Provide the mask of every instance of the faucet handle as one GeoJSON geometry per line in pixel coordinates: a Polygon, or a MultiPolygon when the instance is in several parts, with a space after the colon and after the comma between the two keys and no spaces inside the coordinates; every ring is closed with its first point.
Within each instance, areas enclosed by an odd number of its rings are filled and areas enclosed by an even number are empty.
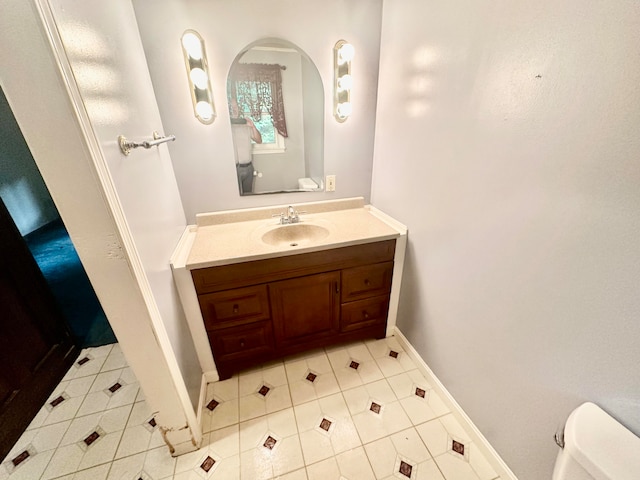
{"type": "Polygon", "coordinates": [[[278,214],[272,214],[271,217],[279,217],[280,221],[279,222],[280,224],[284,224],[285,222],[285,218],[284,213],[280,213],[278,214]]]}

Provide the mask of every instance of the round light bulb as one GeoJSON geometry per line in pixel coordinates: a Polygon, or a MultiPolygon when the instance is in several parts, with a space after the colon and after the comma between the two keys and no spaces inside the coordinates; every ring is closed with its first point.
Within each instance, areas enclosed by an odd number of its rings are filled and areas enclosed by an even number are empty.
{"type": "Polygon", "coordinates": [[[353,83],[353,79],[351,75],[346,74],[340,77],[339,77],[337,81],[338,87],[340,91],[350,90],[352,87],[353,83]]]}
{"type": "Polygon", "coordinates": [[[193,33],[188,32],[183,35],[182,40],[182,44],[185,50],[190,57],[195,60],[200,60],[202,57],[202,44],[201,40],[198,36],[193,33]]]}
{"type": "Polygon", "coordinates": [[[206,121],[210,120],[213,116],[213,107],[209,102],[201,101],[196,104],[195,110],[199,117],[206,121]]]}
{"type": "Polygon", "coordinates": [[[207,88],[208,84],[208,77],[206,73],[203,69],[199,68],[195,68],[190,71],[190,77],[194,85],[198,88],[203,90],[207,88]]]}
{"type": "Polygon", "coordinates": [[[349,102],[342,102],[337,105],[336,111],[339,117],[341,118],[345,118],[351,115],[352,111],[352,104],[349,102]]]}
{"type": "Polygon", "coordinates": [[[342,64],[353,59],[355,52],[354,46],[348,43],[345,43],[339,48],[338,53],[339,63],[342,64]]]}

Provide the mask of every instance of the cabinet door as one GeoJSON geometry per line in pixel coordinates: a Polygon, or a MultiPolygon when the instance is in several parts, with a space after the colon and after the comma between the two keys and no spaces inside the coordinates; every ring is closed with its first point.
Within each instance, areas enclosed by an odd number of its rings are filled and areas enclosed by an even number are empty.
{"type": "Polygon", "coordinates": [[[337,334],[339,330],[339,306],[340,272],[336,271],[285,280],[269,284],[269,289],[276,346],[302,345],[306,343],[312,344],[314,341],[337,334]]]}

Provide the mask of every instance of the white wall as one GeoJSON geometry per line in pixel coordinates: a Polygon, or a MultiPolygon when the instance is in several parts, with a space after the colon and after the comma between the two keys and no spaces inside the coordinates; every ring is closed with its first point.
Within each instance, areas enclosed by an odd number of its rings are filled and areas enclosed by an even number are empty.
{"type": "Polygon", "coordinates": [[[552,436],[573,408],[587,399],[595,402],[640,434],[640,197],[640,7],[631,0],[581,2],[574,0],[528,2],[488,1],[437,2],[429,0],[384,1],[372,203],[409,227],[409,241],[398,323],[401,329],[518,477],[533,480],[550,478],[556,452],[552,436]]]}
{"type": "MultiPolygon", "coordinates": [[[[157,321],[157,307],[149,302],[149,285],[110,176],[91,127],[82,119],[85,115],[76,90],[55,28],[46,29],[40,14],[45,14],[47,25],[54,26],[46,4],[36,1],[10,0],[3,3],[3,11],[0,17],[0,44],[7,48],[0,49],[0,82],[27,142],[128,361],[137,377],[160,427],[178,451],[193,449],[200,433],[174,358],[159,344],[166,341],[166,334],[157,321]]],[[[94,44],[84,43],[82,48],[91,49],[94,44]]],[[[130,22],[134,18],[129,15],[124,18],[130,22]]],[[[131,26],[124,19],[123,26],[131,26]]]]}
{"type": "Polygon", "coordinates": [[[169,147],[187,219],[192,224],[196,213],[228,209],[359,196],[369,197],[370,192],[381,13],[381,0],[361,2],[330,0],[319,2],[239,0],[196,0],[187,2],[176,0],[158,2],[151,0],[133,0],[164,127],[177,137],[177,141],[169,147]],[[231,133],[226,105],[226,80],[229,68],[240,50],[259,38],[278,37],[294,43],[308,54],[319,70],[325,89],[325,152],[325,173],[337,175],[337,189],[335,193],[313,192],[240,197],[238,192],[231,133]],[[204,37],[218,117],[212,125],[202,125],[194,118],[180,43],[181,34],[188,28],[196,30],[204,37]],[[354,114],[345,124],[338,124],[332,117],[333,46],[341,38],[355,44],[356,56],[353,63],[354,87],[353,96],[354,114]]]}
{"type": "Polygon", "coordinates": [[[60,217],[54,204],[13,115],[2,90],[0,88],[0,195],[20,232],[23,236],[60,217]]]}
{"type": "Polygon", "coordinates": [[[151,140],[153,131],[164,133],[138,32],[133,9],[129,1],[97,5],[91,4],[79,4],[71,0],[52,0],[53,13],[85,107],[94,132],[101,148],[144,269],[151,291],[194,405],[198,402],[201,377],[199,365],[171,273],[169,259],[186,225],[185,219],[170,158],[165,145],[150,149],[138,148],[126,157],[119,149],[117,139],[120,134],[131,140],[151,140]]]}

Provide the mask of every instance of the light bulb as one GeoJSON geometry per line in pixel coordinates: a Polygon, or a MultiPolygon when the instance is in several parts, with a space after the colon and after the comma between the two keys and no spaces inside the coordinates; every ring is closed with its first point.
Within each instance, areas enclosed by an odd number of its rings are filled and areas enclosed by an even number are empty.
{"type": "Polygon", "coordinates": [[[183,35],[182,40],[182,44],[185,50],[190,57],[195,60],[200,60],[202,57],[202,44],[201,40],[198,36],[193,33],[188,32],[183,35]]]}
{"type": "Polygon", "coordinates": [[[210,120],[213,116],[213,107],[209,102],[201,101],[196,104],[195,110],[199,117],[206,121],[210,120]]]}
{"type": "Polygon", "coordinates": [[[352,60],[354,56],[355,52],[354,46],[348,43],[344,43],[338,50],[338,55],[339,63],[342,64],[352,60]]]}
{"type": "Polygon", "coordinates": [[[338,78],[337,82],[338,88],[341,91],[349,90],[352,88],[353,80],[352,76],[348,74],[346,74],[338,78]]]}
{"type": "Polygon", "coordinates": [[[190,77],[194,85],[198,88],[203,90],[207,88],[208,84],[208,77],[206,73],[203,69],[199,68],[195,68],[190,71],[190,77]]]}
{"type": "Polygon", "coordinates": [[[352,104],[349,102],[343,102],[338,104],[336,109],[337,115],[341,118],[345,118],[351,115],[352,111],[352,104]]]}

